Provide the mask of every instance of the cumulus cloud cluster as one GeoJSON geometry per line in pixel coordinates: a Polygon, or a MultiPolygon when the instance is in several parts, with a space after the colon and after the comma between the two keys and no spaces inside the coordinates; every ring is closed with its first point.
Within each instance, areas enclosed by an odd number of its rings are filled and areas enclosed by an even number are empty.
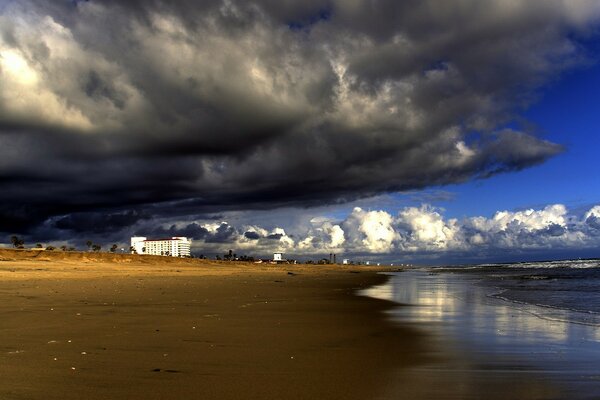
{"type": "MultiPolygon", "coordinates": [[[[151,218],[177,215],[192,220],[201,213],[341,202],[374,194],[443,185],[525,168],[542,162],[562,151],[562,147],[521,130],[505,128],[518,111],[534,100],[536,89],[586,57],[576,38],[589,33],[600,19],[600,4],[586,0],[486,1],[380,0],[240,1],[236,0],[178,1],[55,1],[27,0],[1,2],[0,12],[0,232],[38,232],[59,218],[63,226],[77,224],[75,231],[89,225],[99,211],[131,224],[151,218]]],[[[357,212],[345,224],[344,243],[356,241],[382,251],[398,241],[382,215],[357,212]]],[[[455,240],[453,227],[439,224],[432,213],[433,229],[405,242],[407,249],[413,240],[446,237],[436,247],[455,240]]],[[[334,225],[317,227],[306,248],[329,237],[331,247],[342,245],[342,233],[334,225]]],[[[427,224],[420,216],[410,223],[427,224]]]]}
{"type": "MultiPolygon", "coordinates": [[[[141,222],[116,234],[122,237],[139,234],[159,236],[187,236],[195,239],[194,246],[195,253],[208,255],[234,249],[240,254],[266,255],[270,252],[280,251],[299,256],[312,256],[332,253],[363,256],[373,255],[401,257],[430,256],[442,258],[454,254],[478,254],[483,257],[496,257],[504,251],[528,251],[594,248],[600,246],[600,205],[592,207],[584,213],[570,213],[563,204],[550,205],[542,209],[529,209],[521,211],[499,211],[490,217],[445,218],[441,209],[425,204],[418,207],[406,207],[394,214],[381,210],[365,210],[357,206],[342,221],[324,217],[312,218],[308,226],[275,227],[268,229],[255,224],[232,224],[223,220],[203,222],[167,222],[157,225],[152,222],[141,222]]],[[[69,229],[65,224],[62,229],[69,229]]]]}

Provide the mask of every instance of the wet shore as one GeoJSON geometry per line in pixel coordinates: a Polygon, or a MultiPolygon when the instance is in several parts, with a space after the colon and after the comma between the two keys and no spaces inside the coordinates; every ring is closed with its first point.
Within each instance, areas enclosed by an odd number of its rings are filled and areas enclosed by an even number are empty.
{"type": "Polygon", "coordinates": [[[400,326],[414,328],[426,335],[433,362],[423,364],[398,373],[398,386],[404,386],[404,391],[411,391],[410,399],[438,398],[452,399],[596,399],[600,390],[600,329],[596,326],[573,323],[546,317],[556,315],[556,310],[548,310],[532,305],[510,302],[496,296],[498,289],[486,282],[483,276],[472,273],[431,273],[427,271],[408,271],[395,274],[385,283],[366,290],[363,294],[395,302],[400,305],[386,313],[389,319],[400,326]]]}

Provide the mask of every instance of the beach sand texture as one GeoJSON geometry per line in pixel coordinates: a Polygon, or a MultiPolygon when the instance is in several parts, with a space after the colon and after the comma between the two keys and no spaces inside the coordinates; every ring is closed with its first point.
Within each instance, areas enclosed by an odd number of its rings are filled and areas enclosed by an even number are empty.
{"type": "Polygon", "coordinates": [[[394,366],[414,364],[419,356],[418,337],[411,330],[393,329],[381,318],[380,311],[388,307],[388,303],[353,296],[355,290],[379,282],[384,278],[368,270],[350,272],[339,268],[229,264],[147,257],[87,254],[43,253],[35,257],[31,254],[3,251],[0,266],[0,399],[154,399],[201,398],[205,399],[282,398],[367,398],[389,378],[384,374],[394,366]]]}
{"type": "Polygon", "coordinates": [[[402,399],[521,398],[542,399],[559,398],[552,386],[525,376],[518,383],[486,370],[477,377],[460,372],[465,355],[428,347],[427,336],[416,329],[387,322],[383,313],[392,303],[354,295],[356,291],[384,281],[385,277],[375,273],[382,268],[367,267],[264,265],[224,263],[145,256],[0,250],[0,399],[402,399]]]}

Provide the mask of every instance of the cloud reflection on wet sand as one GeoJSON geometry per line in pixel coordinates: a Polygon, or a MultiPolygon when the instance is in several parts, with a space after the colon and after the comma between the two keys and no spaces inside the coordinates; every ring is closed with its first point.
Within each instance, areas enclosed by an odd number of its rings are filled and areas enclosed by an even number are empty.
{"type": "MultiPolygon", "coordinates": [[[[433,395],[443,398],[474,398],[485,394],[484,386],[497,387],[498,398],[591,398],[600,390],[598,361],[600,357],[600,327],[563,322],[558,320],[542,318],[546,310],[533,306],[513,303],[490,297],[495,289],[476,284],[482,278],[448,273],[434,274],[422,271],[407,271],[394,274],[387,283],[365,290],[362,294],[402,304],[388,313],[390,320],[422,329],[430,336],[438,361],[412,372],[399,374],[398,380],[409,387],[418,387],[412,398],[426,398],[433,395]],[[421,380],[421,385],[409,384],[410,380],[421,380]],[[525,384],[527,389],[516,389],[525,384]]],[[[569,312],[565,310],[552,310],[552,316],[569,312]]]]}

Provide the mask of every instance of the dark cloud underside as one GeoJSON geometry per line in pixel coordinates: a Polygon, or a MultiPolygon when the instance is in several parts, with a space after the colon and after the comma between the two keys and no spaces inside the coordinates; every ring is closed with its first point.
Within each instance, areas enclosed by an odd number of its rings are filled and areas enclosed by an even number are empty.
{"type": "MultiPolygon", "coordinates": [[[[541,163],[562,151],[562,147],[524,132],[502,129],[535,98],[536,89],[568,68],[582,61],[584,56],[575,38],[593,28],[600,11],[595,2],[548,0],[521,2],[491,1],[233,1],[30,1],[6,2],[0,8],[0,231],[28,233],[42,226],[70,232],[97,232],[157,217],[184,217],[223,211],[342,202],[374,194],[443,185],[521,169],[541,163]]],[[[225,225],[209,235],[198,226],[188,225],[185,231],[214,242],[227,241],[234,233],[225,225]]],[[[248,240],[259,240],[257,233],[245,232],[248,240]]]]}

